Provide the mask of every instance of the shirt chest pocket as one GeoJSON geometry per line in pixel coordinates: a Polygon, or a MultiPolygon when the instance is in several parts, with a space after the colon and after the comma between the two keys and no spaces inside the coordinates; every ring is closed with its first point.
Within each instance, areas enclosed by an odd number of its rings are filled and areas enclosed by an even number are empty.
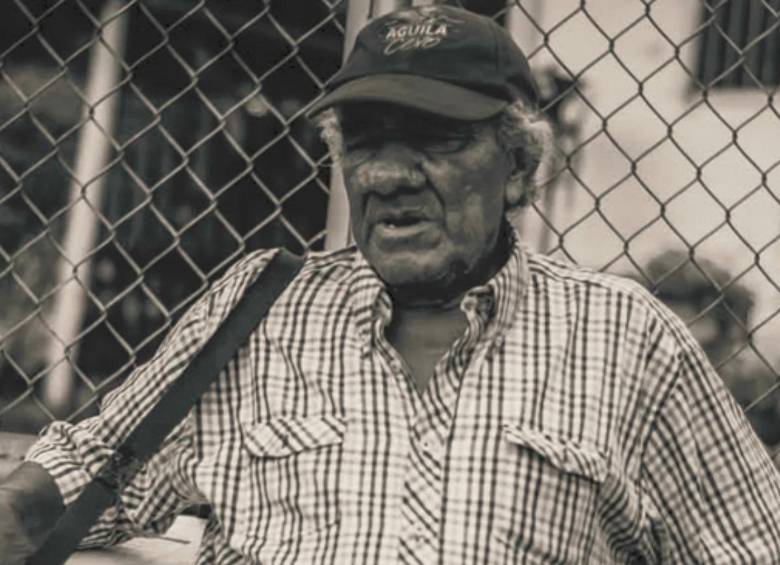
{"type": "Polygon", "coordinates": [[[593,558],[594,542],[599,528],[600,496],[609,471],[607,457],[594,447],[566,439],[554,437],[537,430],[508,425],[503,427],[501,441],[502,465],[495,535],[498,551],[505,555],[503,560],[497,557],[496,562],[514,562],[528,556],[534,556],[534,562],[587,563],[593,558]]]}
{"type": "Polygon", "coordinates": [[[242,434],[238,488],[234,494],[236,505],[236,543],[249,555],[260,558],[281,544],[294,542],[298,545],[317,540],[318,532],[324,532],[339,520],[339,472],[342,453],[341,447],[346,427],[344,417],[335,413],[308,417],[283,417],[242,426],[242,434]]]}

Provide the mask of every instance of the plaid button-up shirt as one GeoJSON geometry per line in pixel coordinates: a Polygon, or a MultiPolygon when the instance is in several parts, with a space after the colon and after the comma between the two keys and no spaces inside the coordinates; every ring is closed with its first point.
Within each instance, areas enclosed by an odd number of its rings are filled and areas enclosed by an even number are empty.
{"type": "MultiPolygon", "coordinates": [[[[506,266],[488,283],[469,292],[460,304],[468,320],[467,329],[440,361],[425,392],[417,392],[405,363],[385,338],[384,330],[392,315],[392,303],[384,285],[356,250],[311,254],[301,272],[201,401],[92,531],[86,544],[115,543],[139,531],[162,532],[185,505],[205,501],[213,507],[199,553],[198,563],[486,563],[780,563],[780,479],[743,416],[683,324],[638,285],[618,277],[591,272],[526,252],[516,242],[506,266]]],[[[101,415],[76,425],[53,423],[27,457],[46,466],[69,502],[193,356],[274,253],[261,251],[239,262],[181,319],[154,357],[104,400],[101,415]]]]}

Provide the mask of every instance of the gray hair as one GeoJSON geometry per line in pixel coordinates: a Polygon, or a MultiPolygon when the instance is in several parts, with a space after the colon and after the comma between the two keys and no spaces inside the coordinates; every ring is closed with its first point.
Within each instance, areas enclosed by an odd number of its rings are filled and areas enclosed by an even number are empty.
{"type": "Polygon", "coordinates": [[[540,110],[533,109],[522,100],[516,100],[500,113],[497,133],[499,142],[506,151],[514,155],[516,168],[509,181],[522,183],[524,189],[521,198],[516,207],[521,208],[529,205],[538,198],[552,173],[556,154],[553,129],[549,120],[540,110]]]}
{"type": "MultiPolygon", "coordinates": [[[[501,147],[513,156],[516,168],[508,182],[522,183],[523,189],[522,197],[515,208],[525,207],[538,198],[551,173],[555,154],[554,135],[550,122],[542,112],[532,108],[525,101],[518,99],[503,110],[496,118],[498,140],[501,147]]],[[[343,139],[338,115],[332,108],[324,111],[314,118],[321,137],[327,146],[334,164],[340,164],[344,151],[343,139]]]]}

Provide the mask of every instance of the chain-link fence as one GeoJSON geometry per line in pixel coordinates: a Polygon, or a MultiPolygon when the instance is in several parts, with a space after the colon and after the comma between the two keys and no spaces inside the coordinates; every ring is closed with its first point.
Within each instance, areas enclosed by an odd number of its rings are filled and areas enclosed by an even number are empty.
{"type": "MultiPolygon", "coordinates": [[[[297,252],[345,243],[346,224],[343,197],[323,145],[303,115],[337,69],[364,20],[410,1],[104,0],[14,0],[6,3],[0,30],[0,430],[35,431],[56,416],[78,419],[95,412],[97,399],[150,355],[177,316],[237,257],[256,248],[283,245],[297,252]]],[[[775,344],[780,336],[780,151],[780,116],[774,96],[780,76],[779,0],[634,0],[614,1],[463,0],[460,5],[498,18],[530,56],[550,118],[558,130],[562,160],[541,200],[521,216],[518,226],[531,246],[597,268],[632,276],[651,287],[687,321],[768,446],[780,444],[779,354],[775,344]]]]}

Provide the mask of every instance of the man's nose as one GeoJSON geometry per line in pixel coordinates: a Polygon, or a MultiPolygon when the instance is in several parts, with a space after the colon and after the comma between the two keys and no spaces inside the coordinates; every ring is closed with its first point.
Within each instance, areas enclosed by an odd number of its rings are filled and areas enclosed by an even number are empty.
{"type": "Polygon", "coordinates": [[[413,149],[403,144],[396,142],[389,142],[383,144],[366,162],[362,164],[354,180],[364,191],[370,191],[382,194],[388,194],[401,189],[416,189],[425,185],[426,179],[421,169],[419,157],[413,149]]]}

